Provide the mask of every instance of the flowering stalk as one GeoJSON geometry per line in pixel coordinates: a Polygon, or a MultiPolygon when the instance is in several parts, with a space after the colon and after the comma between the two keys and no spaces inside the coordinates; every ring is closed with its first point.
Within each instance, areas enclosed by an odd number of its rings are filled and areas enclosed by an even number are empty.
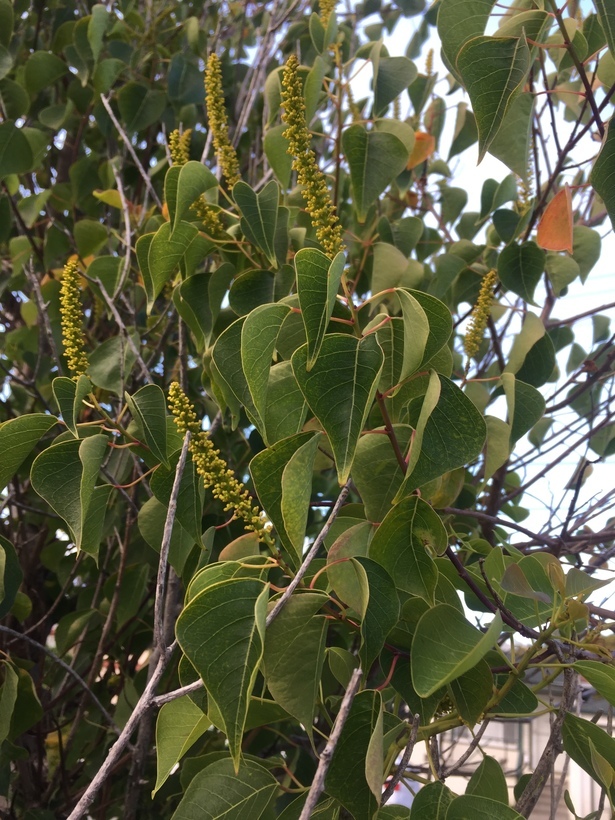
{"type": "Polygon", "coordinates": [[[70,373],[76,379],[86,371],[89,363],[84,347],[84,337],[82,328],[83,314],[83,309],[80,292],[80,275],[76,261],[70,261],[64,266],[60,295],[60,305],[61,323],[64,351],[70,373]]]}
{"type": "Polygon", "coordinates": [[[248,492],[229,468],[198,421],[194,408],[178,383],[174,381],[169,387],[168,402],[179,432],[183,435],[189,430],[191,434],[190,451],[198,474],[202,477],[205,487],[211,489],[213,495],[224,504],[224,511],[234,510],[235,517],[243,519],[246,530],[255,532],[261,541],[271,545],[271,539],[259,508],[253,505],[248,492]]]}
{"type": "Polygon", "coordinates": [[[337,4],[337,0],[320,0],[319,6],[320,10],[320,20],[324,28],[326,29],[331,15],[334,11],[335,7],[337,4]]]}
{"type": "Polygon", "coordinates": [[[205,75],[205,84],[207,112],[218,162],[230,188],[234,186],[240,179],[238,158],[236,152],[231,143],[228,132],[228,125],[222,86],[222,77],[220,60],[216,53],[212,53],[208,60],[205,75]]]}
{"type": "Polygon", "coordinates": [[[178,129],[174,129],[169,135],[168,144],[173,164],[181,166],[186,164],[189,160],[189,153],[192,131],[192,129],[186,129],[181,135],[178,129]]]}
{"type": "Polygon", "coordinates": [[[311,139],[305,116],[305,105],[298,69],[299,64],[295,55],[290,55],[284,70],[282,84],[282,104],[284,111],[282,118],[287,126],[284,135],[289,142],[288,153],[294,157],[292,167],[297,173],[299,182],[303,187],[308,211],[315,229],[317,237],[330,259],[345,248],[342,239],[342,229],[329,193],[325,178],[317,163],[315,155],[310,146],[311,139]]]}
{"type": "Polygon", "coordinates": [[[494,295],[494,290],[497,279],[496,270],[492,269],[483,277],[478,297],[473,309],[469,326],[464,339],[464,350],[468,360],[466,371],[469,366],[469,360],[476,355],[481,344],[483,336],[489,317],[494,295]]]}
{"type": "MultiPolygon", "coordinates": [[[[191,208],[203,223],[204,231],[212,237],[218,237],[224,233],[224,227],[216,207],[207,201],[203,193],[191,208]]],[[[169,134],[168,144],[173,164],[179,166],[185,165],[189,160],[189,153],[192,129],[188,129],[182,134],[176,129],[169,134]]]]}

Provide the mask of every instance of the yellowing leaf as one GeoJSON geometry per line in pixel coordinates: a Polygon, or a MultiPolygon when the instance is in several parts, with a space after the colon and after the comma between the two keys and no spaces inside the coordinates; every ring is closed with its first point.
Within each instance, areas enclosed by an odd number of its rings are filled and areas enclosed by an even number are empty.
{"type": "Polygon", "coordinates": [[[570,187],[566,184],[551,200],[547,206],[539,222],[537,230],[537,244],[545,250],[558,251],[567,251],[572,254],[573,246],[573,219],[570,187]]]}

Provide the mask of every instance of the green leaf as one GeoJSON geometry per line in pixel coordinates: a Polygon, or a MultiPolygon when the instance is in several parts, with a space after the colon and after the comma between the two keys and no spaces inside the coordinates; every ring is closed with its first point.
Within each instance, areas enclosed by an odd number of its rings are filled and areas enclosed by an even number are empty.
{"type": "Polygon", "coordinates": [[[443,535],[446,549],[446,533],[439,518],[424,501],[417,496],[411,496],[398,503],[387,515],[376,531],[369,547],[369,557],[381,565],[395,581],[397,588],[411,595],[421,596],[428,604],[433,604],[435,587],[438,579],[438,571],[432,559],[424,546],[431,541],[441,542],[443,535]]]}
{"type": "Polygon", "coordinates": [[[411,818],[413,814],[419,820],[445,820],[448,808],[455,797],[454,793],[440,781],[435,781],[424,786],[418,791],[412,805],[411,818]]]}
{"type": "Polygon", "coordinates": [[[342,146],[349,166],[355,204],[359,221],[364,223],[369,208],[379,196],[404,169],[408,159],[408,153],[402,141],[391,133],[373,131],[369,132],[361,125],[356,124],[351,126],[342,133],[342,146]]]}
{"type": "Polygon", "coordinates": [[[121,117],[126,125],[126,130],[130,133],[144,130],[159,120],[163,113],[167,103],[167,96],[164,91],[154,90],[143,84],[135,82],[129,82],[121,87],[118,94],[118,105],[121,117]]]}
{"type": "Polygon", "coordinates": [[[521,91],[531,64],[530,52],[524,35],[519,38],[499,38],[480,36],[473,38],[462,47],[457,57],[456,65],[472,102],[478,130],[479,146],[479,163],[482,159],[502,126],[504,118],[512,102],[521,91]]]}
{"type": "Polygon", "coordinates": [[[482,659],[478,664],[454,680],[449,685],[449,690],[452,698],[463,721],[470,726],[474,725],[481,716],[493,693],[493,677],[488,664],[482,659]]]}
{"type": "Polygon", "coordinates": [[[143,439],[156,459],[168,468],[167,449],[167,442],[166,401],[164,393],[158,385],[149,384],[142,387],[132,396],[126,393],[125,398],[138,429],[139,434],[143,439]]]}
{"type": "Polygon", "coordinates": [[[601,588],[607,584],[608,580],[593,577],[575,567],[571,567],[566,574],[565,597],[575,597],[585,595],[593,590],[601,588]]]}
{"type": "Polygon", "coordinates": [[[354,700],[331,761],[325,787],[328,794],[336,798],[351,814],[357,820],[371,820],[378,805],[368,782],[366,770],[366,760],[373,734],[381,726],[382,700],[380,692],[366,690],[359,693],[354,700]]]}
{"type": "Polygon", "coordinates": [[[611,55],[615,58],[615,10],[609,0],[593,0],[598,16],[608,44],[611,55]]]}
{"type": "Polygon", "coordinates": [[[426,314],[419,302],[414,297],[411,292],[400,288],[395,291],[400,301],[404,326],[404,341],[402,365],[398,381],[403,381],[414,372],[418,370],[425,357],[426,346],[430,330],[429,322],[426,314]]]}
{"type": "Polygon", "coordinates": [[[13,32],[14,18],[13,6],[10,0],[1,0],[0,5],[0,43],[6,47],[8,47],[11,41],[11,37],[13,32]]]}
{"type": "Polygon", "coordinates": [[[442,0],[439,6],[437,22],[438,33],[441,41],[443,52],[450,69],[457,75],[455,69],[458,55],[463,45],[473,38],[483,34],[496,0],[442,0]]]}
{"type": "Polygon", "coordinates": [[[241,329],[241,362],[245,378],[255,407],[259,417],[264,418],[266,409],[270,370],[280,328],[290,309],[288,305],[277,303],[262,305],[256,308],[246,316],[241,329]]]}
{"type": "Polygon", "coordinates": [[[29,170],[33,162],[33,157],[30,145],[22,130],[16,127],[12,121],[6,121],[0,124],[0,179],[12,174],[20,174],[29,170]]]}
{"type": "Polygon", "coordinates": [[[265,680],[271,694],[278,704],[303,725],[311,738],[313,721],[319,699],[319,690],[325,653],[326,619],[321,615],[316,614],[329,599],[322,593],[307,592],[293,595],[279,615],[267,629],[263,659],[265,680]]]}
{"type": "Polygon", "coordinates": [[[53,380],[52,385],[52,389],[61,414],[62,419],[68,428],[77,439],[79,435],[76,425],[82,408],[83,401],[92,390],[92,385],[89,379],[84,375],[80,375],[77,381],[67,377],[58,377],[53,380]]]}
{"type": "Polygon", "coordinates": [[[311,492],[312,467],[320,436],[311,432],[304,432],[281,440],[256,455],[250,463],[249,468],[255,488],[261,504],[272,522],[283,544],[298,565],[301,559],[311,492]],[[287,531],[287,521],[291,529],[287,531]]]}
{"type": "Polygon", "coordinates": [[[615,668],[607,664],[596,661],[577,661],[574,665],[575,670],[581,674],[599,693],[603,697],[611,704],[615,706],[615,668]]]}
{"type": "Polygon", "coordinates": [[[23,415],[6,421],[0,425],[0,452],[2,452],[2,459],[0,469],[0,484],[3,490],[17,471],[38,442],[57,422],[57,417],[42,413],[23,415]]]}
{"type": "MultiPolygon", "coordinates": [[[[368,520],[375,523],[380,523],[390,510],[393,501],[405,477],[388,436],[383,434],[384,427],[379,429],[361,437],[357,445],[352,471],[352,477],[365,507],[365,515],[368,520]]],[[[412,437],[413,429],[408,425],[393,425],[393,429],[402,454],[407,452],[412,437]]]]}
{"type": "Polygon", "coordinates": [[[467,786],[465,794],[481,797],[486,797],[508,806],[508,788],[505,776],[500,765],[496,759],[488,755],[486,755],[473,773],[467,786]]]}
{"type": "Polygon", "coordinates": [[[346,259],[343,253],[337,254],[333,261],[317,249],[305,248],[298,251],[294,259],[296,274],[297,290],[306,336],[309,355],[307,369],[311,370],[318,356],[334,307],[346,259]]]}
{"type": "MultiPolygon", "coordinates": [[[[587,773],[602,786],[602,772],[596,770],[595,764],[597,760],[596,753],[608,763],[611,767],[615,767],[615,740],[605,731],[590,721],[578,717],[568,712],[564,719],[562,731],[562,739],[565,752],[587,773]]],[[[608,790],[610,801],[615,798],[615,790],[612,785],[608,790]]]]}
{"type": "Polygon", "coordinates": [[[373,112],[374,116],[380,116],[385,113],[389,105],[416,79],[418,72],[414,63],[405,56],[398,57],[380,57],[374,68],[374,101],[373,112]]]}
{"type": "Polygon", "coordinates": [[[275,249],[275,239],[278,215],[279,189],[277,182],[271,180],[257,193],[246,182],[240,181],[233,187],[232,195],[242,213],[241,228],[243,233],[251,243],[261,249],[273,267],[278,267],[275,249]]]}
{"type": "Polygon", "coordinates": [[[523,382],[510,373],[502,373],[502,380],[507,400],[508,416],[512,421],[510,438],[512,444],[516,443],[521,437],[531,430],[534,426],[543,416],[545,407],[545,400],[541,393],[534,387],[523,382]]]}
{"type": "Polygon", "coordinates": [[[319,357],[312,370],[307,372],[308,354],[307,344],[300,347],[292,356],[293,371],[304,396],[329,437],[336,463],[339,483],[344,484],[349,476],[358,440],[370,411],[383,363],[383,354],[375,336],[370,335],[359,340],[355,337],[341,334],[325,335],[319,357]]]}
{"type": "Polygon", "coordinates": [[[3,660],[2,663],[4,670],[4,682],[0,691],[0,743],[4,743],[8,736],[10,731],[12,717],[18,693],[18,675],[10,662],[3,660]]]}
{"type": "Polygon", "coordinates": [[[249,820],[257,820],[264,815],[278,790],[278,783],[274,776],[264,767],[250,759],[244,759],[238,768],[229,758],[214,762],[196,774],[190,782],[178,807],[172,816],[172,820],[249,820]]]}
{"type": "Polygon", "coordinates": [[[585,226],[573,226],[573,258],[579,267],[581,275],[581,280],[585,282],[589,274],[600,258],[601,252],[601,238],[599,232],[585,226]]]}
{"type": "MultiPolygon", "coordinates": [[[[195,204],[201,195],[212,188],[216,188],[218,184],[216,177],[205,165],[196,161],[189,161],[180,167],[177,179],[177,186],[173,225],[173,235],[184,218],[189,214],[191,206],[195,204]]],[[[166,193],[166,179],[165,181],[165,195],[166,193]]]]}
{"type": "Polygon", "coordinates": [[[263,148],[268,161],[272,169],[280,184],[284,190],[289,187],[292,168],[292,158],[288,152],[289,142],[284,136],[287,126],[283,124],[269,128],[265,134],[263,142],[263,148]]]}
{"type": "Polygon", "coordinates": [[[284,529],[294,547],[294,551],[299,565],[302,555],[311,497],[313,468],[321,436],[316,434],[293,453],[283,470],[281,481],[281,511],[284,524],[284,529]]]}
{"type": "Polygon", "coordinates": [[[179,264],[198,235],[198,229],[189,222],[180,222],[173,231],[170,223],[165,222],[154,235],[147,251],[147,264],[145,269],[141,266],[146,291],[148,299],[148,311],[151,311],[155,301],[165,285],[179,269],[179,264]]]}
{"type": "Polygon", "coordinates": [[[183,696],[163,705],[159,711],[156,723],[156,740],[157,774],[155,786],[152,792],[152,798],[166,781],[176,764],[197,740],[201,737],[211,724],[209,719],[195,703],[187,696],[183,696]]]}
{"type": "Polygon", "coordinates": [[[203,680],[209,696],[215,703],[223,719],[232,759],[237,773],[241,754],[241,742],[251,693],[262,656],[268,588],[262,581],[239,578],[221,582],[202,591],[192,599],[179,616],[176,625],[177,638],[182,649],[203,680]]]}
{"type": "MultiPolygon", "coordinates": [[[[524,716],[531,715],[538,707],[538,700],[535,694],[520,680],[516,679],[512,687],[499,702],[499,703],[490,710],[490,714],[504,717],[508,717],[521,715],[524,716]]],[[[499,690],[508,680],[508,675],[496,675],[496,684],[499,690]]]]}
{"type": "Polygon", "coordinates": [[[24,72],[25,85],[31,97],[35,97],[40,91],[52,85],[68,72],[68,66],[64,61],[54,54],[46,51],[35,51],[29,58],[25,65],[24,72]]]}
{"type": "Polygon", "coordinates": [[[106,31],[111,20],[110,15],[105,6],[101,4],[95,4],[92,6],[90,19],[88,23],[87,32],[88,39],[95,62],[98,61],[99,56],[103,46],[103,39],[106,31]]]}
{"type": "Polygon", "coordinates": [[[498,257],[498,277],[504,286],[521,297],[530,304],[534,305],[534,291],[545,269],[546,253],[533,242],[526,242],[520,245],[511,244],[504,248],[498,257]]]}
{"type": "Polygon", "coordinates": [[[501,631],[502,623],[499,613],[495,615],[486,633],[482,633],[468,622],[458,611],[448,604],[440,604],[425,613],[418,623],[412,644],[411,663],[413,685],[419,696],[426,697],[475,666],[494,645],[501,631]]]}
{"type": "Polygon", "coordinates": [[[3,554],[2,583],[3,591],[3,595],[0,601],[0,618],[4,618],[13,606],[23,579],[23,574],[15,548],[11,542],[2,536],[0,536],[0,548],[3,554]]]}
{"type": "Polygon", "coordinates": [[[361,622],[361,640],[360,655],[363,669],[369,670],[383,648],[388,634],[398,621],[400,609],[398,595],[392,578],[386,570],[375,561],[363,557],[359,557],[355,559],[365,572],[369,591],[368,601],[361,622]]]}
{"type": "Polygon", "coordinates": [[[265,415],[265,438],[268,444],[272,445],[282,439],[300,432],[304,424],[308,408],[292,370],[292,365],[288,360],[273,366],[270,371],[267,392],[267,405],[265,415]]]}
{"type": "Polygon", "coordinates": [[[83,219],[75,223],[74,232],[75,242],[79,255],[84,258],[96,253],[107,241],[108,237],[107,230],[103,224],[93,220],[83,219]]]}
{"type": "MultiPolygon", "coordinates": [[[[595,190],[603,200],[613,226],[615,229],[615,127],[611,118],[606,127],[606,132],[600,153],[595,161],[590,174],[589,180],[595,190]]],[[[2,150],[1,141],[1,130],[0,133],[0,155],[2,150]]],[[[0,169],[2,166],[2,161],[0,157],[0,169]]]]}
{"type": "Polygon", "coordinates": [[[397,498],[457,467],[463,466],[478,456],[486,439],[486,425],[483,417],[470,400],[453,382],[443,376],[432,373],[428,390],[423,403],[424,415],[422,409],[408,461],[408,473],[397,498]]]}
{"type": "MultiPolygon", "coordinates": [[[[89,356],[88,374],[94,385],[121,396],[126,382],[129,378],[136,360],[134,350],[123,335],[118,335],[107,339],[95,348],[89,356]]],[[[139,334],[133,329],[129,330],[134,346],[138,349],[141,343],[139,334]]]]}
{"type": "Polygon", "coordinates": [[[96,435],[80,440],[65,441],[48,448],[35,459],[31,471],[31,481],[35,490],[66,522],[69,527],[77,549],[81,550],[86,532],[86,519],[101,466],[107,453],[108,439],[105,435],[96,435]]]}
{"type": "Polygon", "coordinates": [[[446,816],[446,820],[468,820],[468,818],[473,818],[473,820],[523,820],[522,816],[513,809],[496,800],[485,797],[473,795],[464,795],[457,798],[453,801],[448,809],[446,816]]]}

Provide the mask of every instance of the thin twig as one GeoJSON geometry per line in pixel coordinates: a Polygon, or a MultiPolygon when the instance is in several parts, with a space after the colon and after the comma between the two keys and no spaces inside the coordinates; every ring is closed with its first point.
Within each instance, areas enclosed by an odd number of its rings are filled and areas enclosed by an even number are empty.
{"type": "Polygon", "coordinates": [[[314,557],[315,557],[335,520],[349,492],[350,486],[347,482],[342,489],[330,514],[325,524],[306,555],[304,560],[296,574],[287,587],[282,595],[268,615],[266,621],[267,628],[279,614],[290,598],[292,594],[301,581],[314,557]]]}
{"type": "Polygon", "coordinates": [[[2,625],[0,625],[0,631],[9,635],[17,639],[22,640],[41,651],[57,664],[78,683],[87,694],[116,734],[121,733],[112,717],[89,687],[81,676],[77,672],[54,653],[42,644],[26,635],[2,625]]]}
{"type": "Polygon", "coordinates": [[[320,760],[305,803],[298,820],[309,820],[324,788],[326,775],[334,752],[349,714],[355,696],[358,690],[363,672],[359,666],[353,673],[343,699],[330,736],[324,750],[320,756],[320,760]]]}
{"type": "Polygon", "coordinates": [[[102,786],[111,774],[115,765],[126,747],[132,734],[140,722],[145,713],[151,708],[155,690],[166,668],[169,659],[174,648],[169,646],[161,656],[153,673],[124,728],[118,738],[109,750],[108,755],[68,818],[68,820],[81,820],[87,813],[102,786]]]}
{"type": "Polygon", "coordinates": [[[181,687],[164,694],[155,697],[152,702],[155,707],[159,707],[178,698],[191,693],[199,691],[204,687],[202,680],[199,680],[181,687]]]}
{"type": "Polygon", "coordinates": [[[124,190],[121,177],[113,162],[110,163],[116,184],[121,203],[124,222],[125,234],[124,242],[125,248],[125,254],[121,274],[113,296],[114,299],[123,290],[128,274],[130,268],[132,235],[131,230],[129,206],[124,190]]]}
{"type": "Polygon", "coordinates": [[[449,767],[443,770],[442,775],[443,778],[448,777],[460,769],[470,757],[478,746],[482,737],[490,722],[489,720],[484,720],[480,727],[474,736],[467,749],[459,758],[456,762],[449,767]]]}
{"type": "Polygon", "coordinates": [[[154,187],[148,174],[140,161],[128,136],[121,126],[114,113],[108,98],[101,94],[100,99],[116,129],[132,158],[139,172],[145,183],[146,187],[159,208],[162,208],[162,203],[154,187]]]}
{"type": "Polygon", "coordinates": [[[142,372],[143,377],[148,384],[154,383],[146,365],[141,356],[139,351],[125,325],[116,307],[104,287],[100,279],[98,277],[94,279],[89,279],[99,286],[104,300],[120,329],[126,338],[129,346],[142,372]]]}
{"type": "Polygon", "coordinates": [[[403,777],[406,768],[411,758],[418,734],[418,730],[420,722],[420,715],[415,713],[411,726],[410,736],[403,753],[402,758],[395,772],[391,778],[383,794],[382,798],[381,805],[385,805],[392,796],[397,786],[403,777]]]}
{"type": "Polygon", "coordinates": [[[187,458],[190,440],[190,431],[187,431],[184,440],[180,456],[177,465],[171,494],[166,515],[160,552],[157,578],[154,617],[154,645],[160,652],[164,651],[165,645],[164,624],[168,571],[168,557],[181,482],[187,458]]]}
{"type": "Polygon", "coordinates": [[[51,353],[58,370],[58,374],[62,374],[62,364],[55,342],[47,309],[43,298],[42,293],[38,279],[32,268],[32,264],[30,260],[24,267],[25,273],[33,292],[38,312],[42,319],[51,353]]]}
{"type": "Polygon", "coordinates": [[[552,763],[563,750],[561,732],[565,716],[572,708],[575,697],[575,690],[576,674],[571,668],[564,668],[564,682],[561,700],[557,716],[554,720],[548,742],[543,751],[540,759],[520,798],[517,802],[515,809],[521,816],[526,818],[530,816],[539,799],[548,779],[552,763]]]}

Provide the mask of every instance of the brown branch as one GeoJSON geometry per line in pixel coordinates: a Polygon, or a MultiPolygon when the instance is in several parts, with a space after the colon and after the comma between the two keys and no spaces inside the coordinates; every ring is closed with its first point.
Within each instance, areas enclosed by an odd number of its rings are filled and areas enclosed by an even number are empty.
{"type": "Polygon", "coordinates": [[[359,666],[353,673],[343,699],[330,736],[324,750],[321,754],[319,764],[302,811],[299,820],[309,820],[324,788],[326,775],[334,752],[349,714],[354,698],[357,693],[363,672],[359,666]]]}

